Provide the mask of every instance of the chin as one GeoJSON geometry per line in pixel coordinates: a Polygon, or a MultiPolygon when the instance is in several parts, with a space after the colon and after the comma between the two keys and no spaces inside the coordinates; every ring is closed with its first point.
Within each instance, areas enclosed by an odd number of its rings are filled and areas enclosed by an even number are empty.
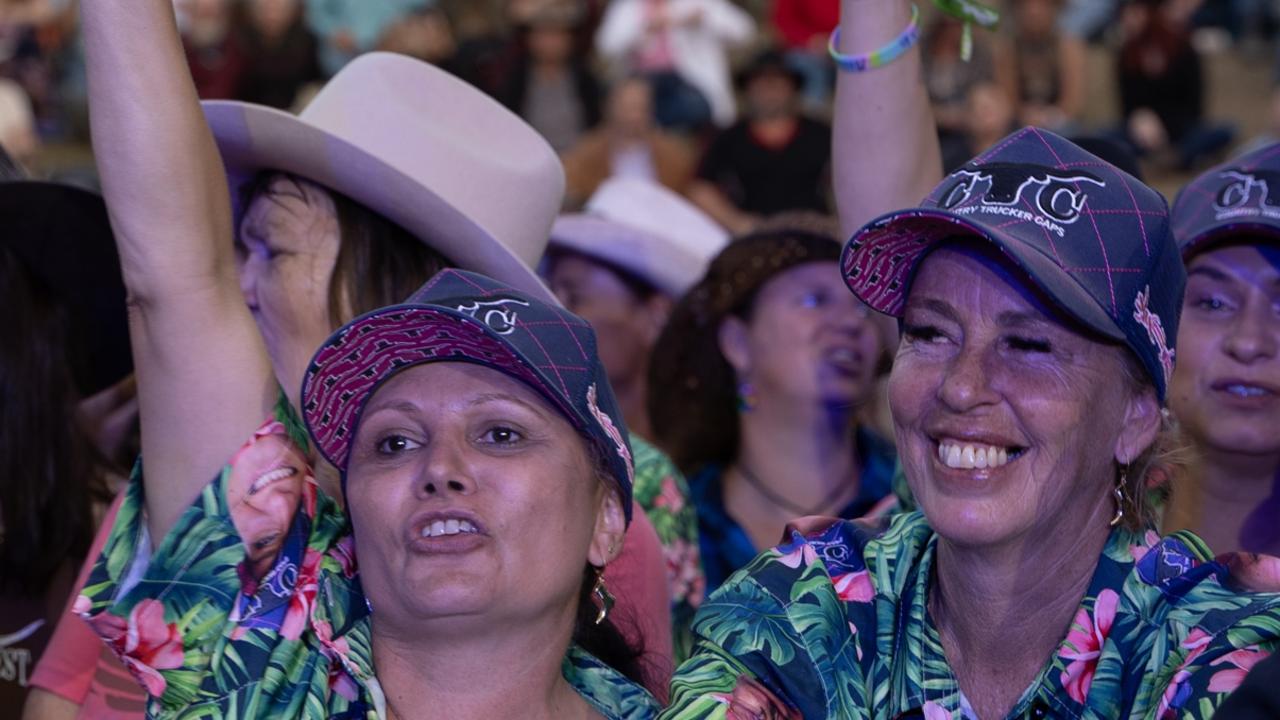
{"type": "Polygon", "coordinates": [[[1280,436],[1275,432],[1280,423],[1280,419],[1274,423],[1248,422],[1236,423],[1220,422],[1210,428],[1205,440],[1209,446],[1220,452],[1247,455],[1280,455],[1280,436]]]}
{"type": "Polygon", "coordinates": [[[1000,544],[1020,534],[1020,530],[1009,514],[1008,504],[999,502],[994,499],[960,499],[940,498],[936,497],[926,500],[920,500],[920,506],[931,527],[940,538],[953,545],[964,547],[980,547],[1000,544]]]}

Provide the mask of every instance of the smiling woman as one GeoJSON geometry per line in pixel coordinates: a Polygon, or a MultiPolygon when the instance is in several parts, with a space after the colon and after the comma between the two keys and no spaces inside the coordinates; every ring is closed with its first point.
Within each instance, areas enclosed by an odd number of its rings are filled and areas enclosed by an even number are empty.
{"type": "Polygon", "coordinates": [[[1191,532],[1157,537],[1141,500],[1153,454],[1159,451],[1185,275],[1168,226],[1168,207],[1155,191],[1056,135],[1029,127],[1005,139],[938,185],[921,206],[883,215],[856,232],[843,254],[842,271],[850,289],[872,308],[899,318],[904,331],[889,381],[889,401],[905,477],[921,509],[878,524],[811,517],[792,526],[787,543],[761,555],[707,601],[694,624],[700,639],[693,657],[678,669],[666,718],[755,717],[853,718],[900,717],[986,719],[1012,717],[1209,718],[1250,667],[1280,645],[1280,594],[1255,594],[1191,532]],[[1054,211],[1067,237],[1059,239],[1033,220],[1008,221],[1011,202],[1031,213],[1054,211]],[[1036,203],[1031,196],[1050,186],[1067,205],[1036,203]]]}

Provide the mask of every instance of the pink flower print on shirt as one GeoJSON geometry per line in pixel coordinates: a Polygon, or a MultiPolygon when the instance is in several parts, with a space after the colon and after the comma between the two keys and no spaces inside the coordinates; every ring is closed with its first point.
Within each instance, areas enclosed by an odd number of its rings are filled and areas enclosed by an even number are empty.
{"type": "Polygon", "coordinates": [[[661,481],[659,494],[654,500],[654,507],[667,509],[672,514],[678,513],[685,507],[685,499],[671,475],[665,475],[661,481]]]}
{"type": "Polygon", "coordinates": [[[320,562],[323,556],[319,551],[307,547],[299,570],[293,593],[280,628],[281,637],[290,640],[297,640],[310,622],[318,589],[318,573],[320,562]]]}
{"type": "Polygon", "coordinates": [[[725,716],[726,720],[801,720],[799,713],[782,701],[773,693],[753,678],[743,675],[738,677],[734,690],[730,693],[711,693],[712,698],[728,707],[725,716]]]}
{"type": "Polygon", "coordinates": [[[792,546],[782,546],[775,551],[779,553],[778,561],[784,565],[793,569],[807,566],[816,561],[816,552],[810,544],[801,540],[798,545],[792,546]],[[782,552],[789,547],[793,548],[786,552],[782,552]]]}
{"type": "Polygon", "coordinates": [[[166,623],[164,619],[164,605],[153,599],[144,599],[133,608],[127,620],[108,613],[102,613],[86,620],[119,657],[129,671],[151,696],[159,698],[164,692],[168,684],[158,670],[180,668],[185,660],[182,639],[175,623],[166,623]]]}
{"type": "Polygon", "coordinates": [[[951,720],[951,713],[934,701],[927,701],[923,708],[923,715],[926,720],[951,720]]]}
{"type": "Polygon", "coordinates": [[[1191,676],[1190,672],[1186,670],[1204,651],[1213,638],[1199,627],[1193,629],[1179,645],[1189,651],[1187,655],[1181,663],[1162,695],[1161,702],[1157,708],[1156,716],[1162,720],[1169,718],[1177,718],[1176,710],[1186,698],[1183,689],[1187,687],[1186,682],[1191,676]]]}
{"type": "Polygon", "coordinates": [[[1141,540],[1141,544],[1131,545],[1129,549],[1135,564],[1140,561],[1151,549],[1160,542],[1160,536],[1154,530],[1147,530],[1141,540]]]}
{"type": "Polygon", "coordinates": [[[1083,704],[1088,694],[1102,649],[1111,630],[1119,600],[1117,593],[1110,589],[1103,589],[1095,600],[1092,618],[1083,607],[1078,611],[1066,640],[1066,647],[1059,651],[1059,656],[1072,661],[1062,673],[1060,679],[1069,696],[1077,702],[1083,704]]]}
{"type": "Polygon", "coordinates": [[[1256,646],[1236,650],[1212,661],[1209,665],[1216,666],[1224,664],[1231,664],[1235,669],[1226,669],[1216,673],[1211,677],[1208,687],[1209,692],[1217,692],[1230,693],[1235,691],[1244,680],[1249,671],[1257,664],[1268,657],[1270,653],[1257,649],[1256,646]]]}
{"type": "Polygon", "coordinates": [[[838,596],[842,601],[867,603],[873,600],[875,592],[868,570],[864,570],[833,576],[832,581],[838,596]]]}

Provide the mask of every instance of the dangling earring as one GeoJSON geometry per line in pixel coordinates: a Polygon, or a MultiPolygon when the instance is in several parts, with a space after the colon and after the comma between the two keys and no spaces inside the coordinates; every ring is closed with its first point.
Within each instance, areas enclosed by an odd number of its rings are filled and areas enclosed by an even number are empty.
{"type": "Polygon", "coordinates": [[[1113,495],[1116,505],[1116,513],[1109,523],[1109,526],[1114,528],[1121,523],[1125,514],[1126,496],[1124,488],[1126,488],[1129,465],[1123,465],[1120,469],[1120,477],[1113,490],[1113,495]]]}
{"type": "Polygon", "coordinates": [[[739,381],[737,388],[737,407],[740,412],[751,412],[758,406],[758,400],[753,385],[748,381],[739,381]]]}
{"type": "Polygon", "coordinates": [[[594,585],[592,590],[592,594],[596,599],[599,605],[597,615],[593,623],[599,625],[605,620],[615,603],[615,599],[609,591],[604,580],[603,575],[604,569],[600,568],[594,585]]]}

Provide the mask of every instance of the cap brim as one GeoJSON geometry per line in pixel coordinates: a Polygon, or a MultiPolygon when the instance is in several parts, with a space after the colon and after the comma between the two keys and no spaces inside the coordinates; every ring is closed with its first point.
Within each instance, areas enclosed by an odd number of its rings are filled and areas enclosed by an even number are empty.
{"type": "Polygon", "coordinates": [[[1280,227],[1275,224],[1256,222],[1225,222],[1211,227],[1200,232],[1189,242],[1179,248],[1182,258],[1188,259],[1197,254],[1219,246],[1240,242],[1247,243],[1254,239],[1262,238],[1275,243],[1280,243],[1280,227]]]}
{"type": "MultiPolygon", "coordinates": [[[[433,191],[371,153],[292,114],[269,107],[235,101],[205,101],[201,105],[226,167],[234,205],[239,204],[239,188],[261,170],[281,171],[312,181],[346,196],[391,220],[462,268],[490,276],[541,299],[557,302],[532,268],[495,237],[433,191]]],[[[244,210],[236,206],[236,218],[244,210]]]]}
{"type": "Polygon", "coordinates": [[[841,265],[846,284],[860,300],[879,312],[901,318],[909,290],[921,261],[942,242],[957,237],[985,240],[995,246],[1017,267],[1064,313],[1103,337],[1124,342],[1125,334],[1091,294],[1052,258],[1033,246],[953,212],[930,207],[889,213],[874,220],[855,233],[845,248],[841,265]]]}
{"type": "Polygon", "coordinates": [[[345,473],[354,435],[365,406],[380,385],[399,372],[414,366],[435,362],[467,362],[495,369],[529,385],[542,395],[580,430],[586,430],[586,422],[554,392],[551,381],[517,352],[501,335],[470,316],[435,306],[405,304],[378,309],[346,325],[321,346],[306,373],[302,390],[303,417],[309,432],[323,456],[345,473]]]}

